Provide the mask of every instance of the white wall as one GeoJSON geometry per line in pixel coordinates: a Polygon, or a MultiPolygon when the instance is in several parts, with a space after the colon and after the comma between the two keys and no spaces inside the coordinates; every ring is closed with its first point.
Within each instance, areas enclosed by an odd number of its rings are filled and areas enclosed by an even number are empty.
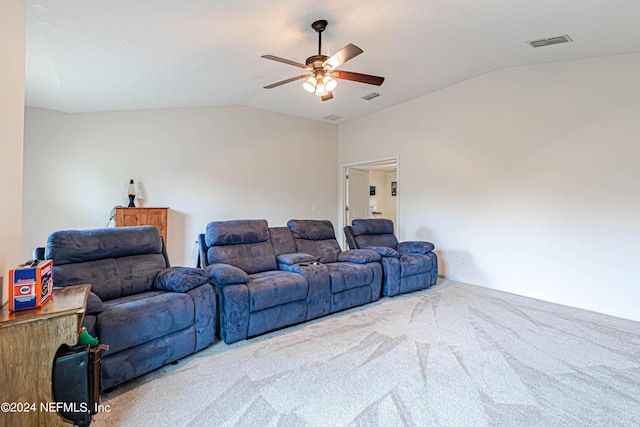
{"type": "Polygon", "coordinates": [[[376,186],[376,194],[369,198],[370,202],[370,206],[376,206],[376,211],[382,212],[383,215],[379,217],[388,218],[387,200],[386,193],[386,177],[387,173],[385,171],[375,170],[369,170],[369,180],[370,186],[376,186]]]}
{"type": "Polygon", "coordinates": [[[23,228],[23,257],[28,257],[34,247],[44,245],[48,234],[59,229],[105,227],[112,207],[127,204],[127,186],[129,179],[135,179],[141,206],[169,207],[168,236],[168,252],[172,265],[195,265],[197,254],[196,238],[211,220],[266,218],[272,226],[283,226],[290,218],[323,218],[336,223],[338,210],[337,126],[247,107],[209,107],[197,108],[75,114],[68,114],[27,107],[25,120],[24,199],[23,228]]]}
{"type": "Polygon", "coordinates": [[[401,240],[422,239],[434,242],[439,252],[443,275],[472,283],[633,319],[640,320],[640,261],[640,166],[640,55],[620,56],[507,69],[485,75],[341,125],[339,131],[339,163],[347,163],[399,154],[402,176],[399,216],[401,240]]]}
{"type": "Polygon", "coordinates": [[[389,219],[394,222],[394,229],[397,224],[396,213],[396,197],[391,196],[391,182],[396,180],[396,172],[392,172],[381,170],[376,170],[372,169],[370,172],[370,184],[376,186],[376,196],[370,196],[370,203],[377,206],[377,211],[383,214],[374,217],[389,219]]]}
{"type": "Polygon", "coordinates": [[[0,307],[8,301],[8,272],[21,261],[20,247],[21,243],[20,231],[21,227],[23,148],[24,90],[26,33],[26,0],[1,0],[0,5],[0,158],[3,162],[0,166],[0,284],[0,307]]]}

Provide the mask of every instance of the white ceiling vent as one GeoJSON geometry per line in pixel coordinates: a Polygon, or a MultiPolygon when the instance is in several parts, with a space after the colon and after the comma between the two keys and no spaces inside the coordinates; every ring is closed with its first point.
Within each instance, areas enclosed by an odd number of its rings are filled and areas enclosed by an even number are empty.
{"type": "Polygon", "coordinates": [[[526,42],[534,48],[539,47],[548,46],[558,44],[565,43],[574,41],[567,35],[563,35],[561,36],[551,37],[543,39],[535,40],[526,42]]]}
{"type": "Polygon", "coordinates": [[[362,99],[369,101],[375,98],[380,96],[381,94],[374,92],[371,93],[362,97],[362,99]]]}
{"type": "Polygon", "coordinates": [[[334,121],[335,121],[342,118],[342,116],[336,115],[329,115],[322,118],[325,120],[334,121]]]}

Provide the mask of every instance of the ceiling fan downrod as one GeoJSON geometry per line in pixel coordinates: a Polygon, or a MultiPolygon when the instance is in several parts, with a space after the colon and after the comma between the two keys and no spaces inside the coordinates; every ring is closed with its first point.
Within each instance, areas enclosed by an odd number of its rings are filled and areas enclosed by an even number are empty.
{"type": "Polygon", "coordinates": [[[324,30],[325,30],[328,23],[326,20],[320,20],[313,22],[311,26],[318,34],[319,39],[318,46],[318,56],[322,55],[321,52],[321,35],[324,30]]]}

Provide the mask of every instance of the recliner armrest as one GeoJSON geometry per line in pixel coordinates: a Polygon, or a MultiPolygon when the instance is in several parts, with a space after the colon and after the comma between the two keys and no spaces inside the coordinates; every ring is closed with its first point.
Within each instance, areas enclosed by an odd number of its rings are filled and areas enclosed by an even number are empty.
{"type": "Polygon", "coordinates": [[[85,314],[88,315],[95,315],[101,313],[104,309],[103,303],[100,297],[94,293],[90,291],[88,299],[85,314]]]}
{"type": "Polygon", "coordinates": [[[428,242],[420,241],[408,241],[399,243],[397,247],[397,251],[401,254],[426,254],[432,251],[435,247],[432,243],[428,242]]]}
{"type": "Polygon", "coordinates": [[[381,262],[381,255],[377,252],[373,250],[367,249],[352,249],[338,254],[338,262],[351,262],[356,263],[363,264],[371,262],[381,262]]]}
{"type": "Polygon", "coordinates": [[[291,265],[299,263],[319,261],[319,257],[314,256],[306,253],[289,253],[287,254],[282,254],[277,256],[277,260],[278,264],[291,265]]]}
{"type": "Polygon", "coordinates": [[[395,250],[391,248],[384,246],[368,246],[363,249],[369,249],[374,251],[378,253],[384,258],[398,258],[400,257],[399,253],[395,250]]]}
{"type": "Polygon", "coordinates": [[[154,288],[158,290],[163,290],[167,291],[184,293],[202,285],[208,283],[208,276],[203,270],[190,267],[172,267],[160,271],[157,275],[154,281],[154,288]]]}
{"type": "Polygon", "coordinates": [[[232,265],[220,263],[216,263],[206,266],[205,270],[209,278],[214,285],[245,284],[249,282],[249,277],[246,272],[232,265]]]}

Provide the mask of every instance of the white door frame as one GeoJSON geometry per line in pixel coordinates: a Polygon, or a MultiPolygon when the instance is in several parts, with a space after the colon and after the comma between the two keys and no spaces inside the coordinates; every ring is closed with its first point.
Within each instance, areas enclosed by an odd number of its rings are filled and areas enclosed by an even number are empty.
{"type": "Polygon", "coordinates": [[[345,224],[348,224],[354,217],[361,218],[367,218],[371,217],[370,198],[370,170],[353,167],[346,168],[348,172],[348,178],[345,178],[348,184],[345,188],[346,193],[345,198],[346,207],[345,208],[345,224]],[[362,182],[357,182],[359,177],[362,178],[362,182]],[[346,209],[348,206],[348,213],[346,209]]]}
{"type": "MultiPolygon", "coordinates": [[[[395,155],[396,156],[391,156],[348,163],[341,164],[339,171],[340,176],[339,177],[340,186],[339,191],[339,208],[337,238],[341,243],[342,241],[343,249],[347,250],[346,243],[346,239],[344,235],[344,230],[346,214],[345,210],[346,204],[345,196],[346,192],[345,189],[347,184],[346,179],[346,173],[348,168],[353,167],[355,168],[362,167],[378,163],[394,161],[396,164],[396,176],[397,182],[400,182],[400,167],[399,156],[395,155]]],[[[396,199],[396,215],[395,232],[396,236],[400,236],[400,208],[399,199],[401,192],[398,192],[396,199]]]]}

